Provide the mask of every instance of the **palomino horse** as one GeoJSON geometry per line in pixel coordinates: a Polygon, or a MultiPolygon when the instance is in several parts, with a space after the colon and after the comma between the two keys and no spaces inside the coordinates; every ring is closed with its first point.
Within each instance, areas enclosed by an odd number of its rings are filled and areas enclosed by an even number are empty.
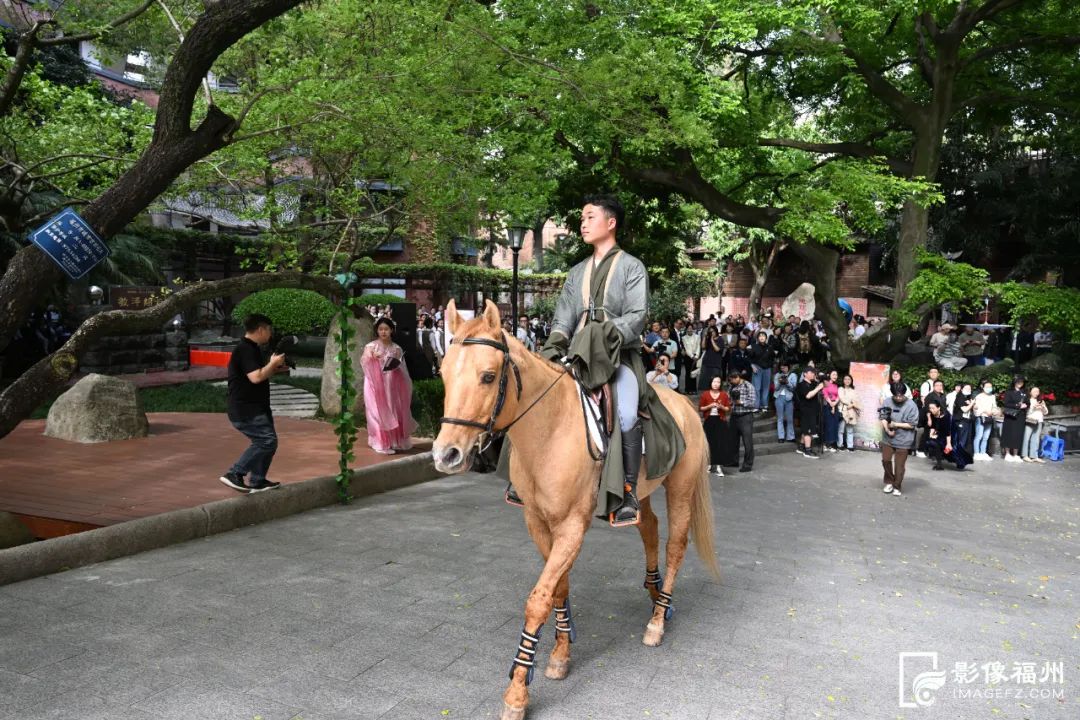
{"type": "MultiPolygon", "coordinates": [[[[554,609],[556,613],[555,643],[545,670],[546,677],[559,680],[567,677],[574,631],[569,604],[569,575],[595,511],[600,466],[586,447],[586,427],[576,384],[564,368],[528,351],[520,342],[502,331],[498,308],[488,300],[482,316],[466,321],[460,317],[452,300],[446,311],[447,325],[454,338],[441,365],[445,391],[443,424],[433,446],[435,467],[446,474],[468,471],[476,450],[488,433],[505,431],[513,446],[510,467],[512,482],[523,500],[526,525],[546,564],[526,603],[523,630],[504,696],[503,720],[519,720],[524,717],[541,628],[554,609]]],[[[646,481],[644,465],[638,487],[641,509],[640,533],[645,546],[646,584],[655,605],[643,637],[644,645],[657,646],[661,642],[677,574],[684,559],[691,529],[700,558],[715,577],[719,577],[713,542],[713,524],[706,440],[696,408],[668,388],[658,388],[662,401],[678,423],[687,447],[668,476],[646,481]],[[669,534],[666,550],[666,573],[661,581],[658,569],[659,529],[649,496],[662,485],[666,488],[669,534]]]]}

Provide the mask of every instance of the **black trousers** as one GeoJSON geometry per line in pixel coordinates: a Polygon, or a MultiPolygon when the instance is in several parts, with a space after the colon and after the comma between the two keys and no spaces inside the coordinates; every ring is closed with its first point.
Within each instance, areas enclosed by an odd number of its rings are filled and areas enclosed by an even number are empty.
{"type": "Polygon", "coordinates": [[[734,414],[731,421],[732,427],[737,436],[741,440],[743,447],[743,454],[742,467],[747,468],[752,468],[754,460],[753,433],[753,413],[734,414]]]}

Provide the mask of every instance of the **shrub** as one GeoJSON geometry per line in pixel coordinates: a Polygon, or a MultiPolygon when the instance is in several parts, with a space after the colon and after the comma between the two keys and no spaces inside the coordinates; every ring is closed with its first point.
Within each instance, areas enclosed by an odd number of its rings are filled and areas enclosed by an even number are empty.
{"type": "Polygon", "coordinates": [[[388,304],[404,302],[410,302],[405,298],[389,294],[375,293],[367,293],[357,297],[357,302],[362,306],[366,307],[371,305],[384,306],[388,304]]]}
{"type": "Polygon", "coordinates": [[[417,436],[433,437],[437,435],[439,430],[439,419],[443,416],[444,386],[442,380],[438,378],[434,379],[413,381],[413,396],[411,406],[413,415],[418,424],[418,428],[416,432],[417,436]]]}
{"type": "Polygon", "coordinates": [[[253,293],[236,305],[233,311],[233,318],[241,324],[247,315],[257,313],[268,316],[273,323],[275,332],[279,334],[314,334],[325,335],[335,312],[335,306],[331,301],[314,291],[288,288],[276,288],[253,293]]]}
{"type": "MultiPolygon", "coordinates": [[[[1018,370],[1010,363],[995,363],[994,365],[966,368],[960,371],[941,369],[940,376],[945,385],[947,391],[951,391],[955,382],[970,382],[977,388],[981,380],[988,380],[994,385],[995,391],[1001,391],[1010,387],[1014,375],[1019,374],[1026,378],[1025,387],[1037,386],[1045,394],[1053,393],[1055,400],[1050,404],[1064,404],[1069,394],[1080,392],[1080,373],[1075,368],[1061,371],[1030,370],[1024,369],[1018,370]]],[[[901,368],[906,383],[916,388],[926,379],[929,366],[921,365],[901,368]]]]}

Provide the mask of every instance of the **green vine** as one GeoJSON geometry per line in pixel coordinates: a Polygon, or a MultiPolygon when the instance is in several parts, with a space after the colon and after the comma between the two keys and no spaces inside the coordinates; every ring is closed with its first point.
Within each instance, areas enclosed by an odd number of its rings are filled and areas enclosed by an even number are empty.
{"type": "Polygon", "coordinates": [[[351,473],[350,464],[355,458],[353,449],[357,435],[357,424],[354,408],[356,399],[355,372],[352,364],[350,351],[355,332],[349,321],[353,315],[352,308],[358,303],[356,298],[346,294],[336,312],[339,327],[336,336],[339,348],[337,354],[338,367],[337,372],[340,378],[339,396],[341,405],[341,412],[335,417],[331,421],[338,439],[339,461],[339,470],[336,476],[339,499],[344,505],[351,500],[350,489],[351,473]]]}

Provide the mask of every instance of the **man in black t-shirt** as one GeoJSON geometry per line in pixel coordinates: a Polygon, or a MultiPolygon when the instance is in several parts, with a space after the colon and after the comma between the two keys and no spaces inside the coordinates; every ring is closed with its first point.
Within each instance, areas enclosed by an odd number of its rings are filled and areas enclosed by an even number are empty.
{"type": "Polygon", "coordinates": [[[803,369],[802,378],[795,388],[795,400],[799,418],[802,446],[797,446],[796,451],[808,458],[817,459],[818,455],[812,448],[812,439],[814,435],[819,433],[820,423],[820,401],[819,394],[825,385],[816,378],[816,370],[812,365],[803,369]]]}
{"type": "Polygon", "coordinates": [[[269,380],[285,363],[285,354],[272,354],[269,362],[264,364],[261,347],[269,342],[272,334],[272,322],[266,315],[253,314],[244,319],[245,335],[231,354],[228,367],[228,416],[233,426],[251,440],[251,444],[227,472],[219,478],[221,482],[242,493],[260,492],[278,487],[279,483],[269,481],[266,476],[278,444],[271,408],[269,380]],[[250,473],[250,484],[245,484],[244,478],[250,473]]]}

